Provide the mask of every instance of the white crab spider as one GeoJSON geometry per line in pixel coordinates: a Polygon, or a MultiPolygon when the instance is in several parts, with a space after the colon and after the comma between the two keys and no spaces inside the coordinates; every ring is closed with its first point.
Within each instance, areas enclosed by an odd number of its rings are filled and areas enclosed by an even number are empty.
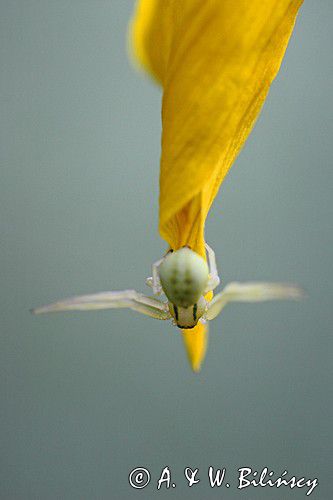
{"type": "Polygon", "coordinates": [[[174,324],[182,329],[192,329],[199,321],[203,322],[214,319],[222,310],[228,302],[258,302],[270,300],[280,300],[299,299],[303,297],[304,293],[298,286],[289,284],[258,282],[239,283],[233,282],[229,284],[208,303],[204,297],[209,291],[214,290],[220,282],[216,266],[215,255],[212,249],[206,244],[208,265],[202,257],[188,247],[184,247],[176,251],[171,250],[160,260],[152,265],[152,277],[146,278],[146,284],[152,288],[155,295],[165,294],[166,300],[146,296],[133,290],[100,292],[96,294],[76,296],[31,310],[35,314],[78,310],[82,311],[118,308],[128,308],[157,319],[164,320],[172,319],[174,324]]]}

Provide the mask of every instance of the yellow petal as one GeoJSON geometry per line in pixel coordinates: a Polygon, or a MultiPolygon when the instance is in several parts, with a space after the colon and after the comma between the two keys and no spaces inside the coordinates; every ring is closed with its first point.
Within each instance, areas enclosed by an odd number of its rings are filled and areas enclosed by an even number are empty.
{"type": "MultiPolygon", "coordinates": [[[[163,86],[162,121],[162,150],[161,154],[159,227],[161,235],[174,250],[186,244],[204,257],[204,230],[206,217],[220,186],[251,130],[263,104],[270,86],[278,71],[292,31],[301,0],[139,0],[131,26],[131,43],[134,54],[142,66],[163,86]]],[[[199,325],[196,329],[184,332],[185,345],[193,368],[199,369],[206,347],[207,336],[203,326],[199,325]]]]}
{"type": "Polygon", "coordinates": [[[206,352],[208,336],[208,325],[206,324],[199,323],[192,329],[186,330],[182,330],[183,338],[189,361],[193,371],[195,372],[199,372],[201,367],[202,362],[206,352]]]}
{"type": "Polygon", "coordinates": [[[270,86],[280,66],[302,0],[141,0],[138,4],[132,27],[132,44],[134,53],[141,63],[163,85],[162,140],[160,191],[160,233],[174,250],[182,245],[187,244],[204,256],[204,227],[206,216],[222,181],[247,137],[261,108],[270,86]]]}
{"type": "MultiPolygon", "coordinates": [[[[173,21],[169,17],[173,13],[168,1],[145,0],[137,2],[135,15],[130,25],[129,41],[130,47],[130,52],[143,67],[147,71],[158,81],[162,84],[162,75],[166,67],[167,59],[169,52],[169,45],[171,42],[172,32],[169,28],[173,21]]],[[[174,2],[171,0],[170,4],[174,2]]]]}

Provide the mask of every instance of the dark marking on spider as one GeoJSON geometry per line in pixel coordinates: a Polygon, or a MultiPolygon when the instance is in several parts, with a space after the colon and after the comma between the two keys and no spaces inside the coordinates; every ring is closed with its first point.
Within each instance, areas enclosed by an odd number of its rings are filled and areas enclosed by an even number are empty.
{"type": "Polygon", "coordinates": [[[193,307],[193,317],[194,321],[197,321],[197,306],[198,308],[197,304],[194,304],[193,307]]]}

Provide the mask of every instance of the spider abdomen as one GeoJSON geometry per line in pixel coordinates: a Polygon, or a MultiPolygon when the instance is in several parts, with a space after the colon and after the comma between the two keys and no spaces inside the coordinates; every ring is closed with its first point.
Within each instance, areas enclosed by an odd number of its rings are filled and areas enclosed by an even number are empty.
{"type": "Polygon", "coordinates": [[[179,307],[186,308],[196,303],[203,294],[208,281],[208,268],[207,264],[203,258],[195,252],[188,248],[184,247],[176,252],[171,253],[166,256],[159,268],[159,275],[162,287],[169,301],[179,307]]]}

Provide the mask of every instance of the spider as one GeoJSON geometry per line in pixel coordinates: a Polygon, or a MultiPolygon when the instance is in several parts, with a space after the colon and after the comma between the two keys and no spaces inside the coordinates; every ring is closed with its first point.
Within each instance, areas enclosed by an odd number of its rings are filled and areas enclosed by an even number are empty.
{"type": "Polygon", "coordinates": [[[152,288],[155,297],[145,295],[134,290],[114,291],[107,291],[94,294],[70,297],[32,310],[33,314],[38,314],[76,310],[85,311],[118,308],[128,308],[156,319],[163,320],[171,319],[174,325],[181,329],[192,329],[200,322],[204,322],[216,318],[228,302],[258,302],[272,300],[280,300],[299,299],[303,297],[303,290],[296,285],[279,283],[257,282],[251,282],[243,283],[233,282],[228,285],[210,301],[206,300],[205,296],[219,285],[220,281],[216,265],[215,252],[205,243],[207,262],[187,245],[175,251],[169,250],[165,256],[152,265],[152,277],[146,278],[146,284],[152,288]],[[163,293],[166,298],[158,299],[163,293]]]}

